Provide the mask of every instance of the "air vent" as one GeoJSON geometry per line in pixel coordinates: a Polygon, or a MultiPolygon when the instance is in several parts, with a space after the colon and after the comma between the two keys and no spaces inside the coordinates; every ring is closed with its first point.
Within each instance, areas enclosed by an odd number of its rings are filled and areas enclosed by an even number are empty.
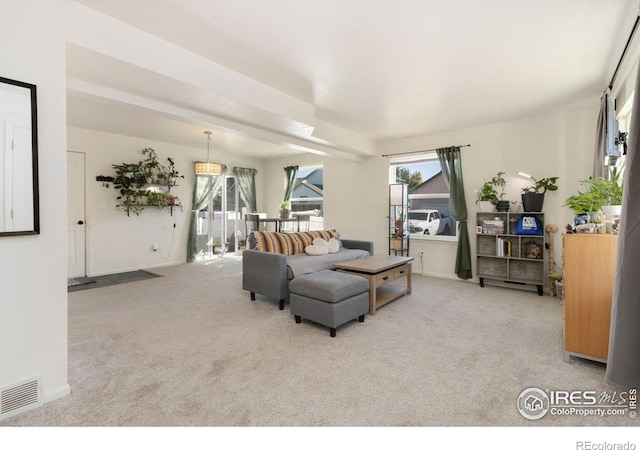
{"type": "Polygon", "coordinates": [[[41,398],[41,375],[3,387],[0,391],[0,421],[7,418],[40,406],[43,402],[41,398]]]}

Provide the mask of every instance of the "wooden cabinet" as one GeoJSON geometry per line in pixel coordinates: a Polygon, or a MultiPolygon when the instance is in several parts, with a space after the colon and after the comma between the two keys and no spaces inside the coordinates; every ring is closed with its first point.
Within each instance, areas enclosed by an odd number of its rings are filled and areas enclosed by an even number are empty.
{"type": "Polygon", "coordinates": [[[528,235],[516,234],[515,223],[523,216],[536,217],[540,223],[540,230],[544,229],[544,213],[481,212],[477,214],[476,254],[477,270],[480,286],[484,287],[485,279],[491,279],[505,282],[505,286],[534,284],[539,295],[543,295],[543,287],[547,278],[547,271],[545,267],[545,235],[528,235]]]}
{"type": "Polygon", "coordinates": [[[608,351],[610,323],[617,248],[617,235],[581,234],[566,234],[563,239],[564,264],[563,269],[564,291],[564,329],[565,349],[567,360],[572,355],[599,361],[606,362],[608,351]]]}

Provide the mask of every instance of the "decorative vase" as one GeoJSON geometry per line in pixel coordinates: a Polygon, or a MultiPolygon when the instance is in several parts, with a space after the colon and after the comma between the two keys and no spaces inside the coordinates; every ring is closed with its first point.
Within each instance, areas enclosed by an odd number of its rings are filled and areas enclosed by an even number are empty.
{"type": "Polygon", "coordinates": [[[403,250],[404,245],[404,239],[394,239],[393,242],[393,249],[396,250],[403,250]]]}
{"type": "Polygon", "coordinates": [[[492,212],[495,210],[495,206],[489,201],[480,201],[478,202],[481,213],[482,212],[492,212]]]}
{"type": "Polygon", "coordinates": [[[601,209],[607,219],[610,220],[614,218],[615,216],[619,216],[621,215],[621,211],[622,205],[605,205],[601,207],[601,209]]]}
{"type": "Polygon", "coordinates": [[[509,211],[509,201],[500,200],[496,206],[497,211],[501,212],[505,212],[509,211]]]}
{"type": "Polygon", "coordinates": [[[290,212],[290,210],[288,209],[281,209],[280,212],[280,218],[286,219],[284,218],[289,218],[290,212]]]}

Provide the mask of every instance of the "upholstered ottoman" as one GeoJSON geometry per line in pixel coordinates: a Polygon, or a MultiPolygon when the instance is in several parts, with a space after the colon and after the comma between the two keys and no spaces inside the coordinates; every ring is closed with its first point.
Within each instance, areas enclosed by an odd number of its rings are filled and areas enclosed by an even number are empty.
{"type": "Polygon", "coordinates": [[[300,323],[302,318],[321,324],[330,328],[330,337],[335,337],[337,327],[357,318],[363,323],[366,314],[369,310],[369,284],[365,278],[354,275],[336,272],[331,270],[324,270],[294,278],[289,284],[291,313],[295,316],[296,323],[300,323]]]}

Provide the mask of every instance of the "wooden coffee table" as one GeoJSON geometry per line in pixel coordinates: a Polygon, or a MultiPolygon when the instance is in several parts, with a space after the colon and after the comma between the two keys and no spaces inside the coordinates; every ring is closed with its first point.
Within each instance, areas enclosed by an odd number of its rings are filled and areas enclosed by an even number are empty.
{"type": "Polygon", "coordinates": [[[335,264],[335,266],[338,271],[360,276],[366,278],[369,283],[369,299],[370,307],[369,314],[375,315],[378,308],[402,296],[411,294],[411,262],[415,258],[411,257],[376,255],[335,264]],[[398,283],[392,284],[388,284],[404,277],[406,280],[406,287],[398,283]]]}

